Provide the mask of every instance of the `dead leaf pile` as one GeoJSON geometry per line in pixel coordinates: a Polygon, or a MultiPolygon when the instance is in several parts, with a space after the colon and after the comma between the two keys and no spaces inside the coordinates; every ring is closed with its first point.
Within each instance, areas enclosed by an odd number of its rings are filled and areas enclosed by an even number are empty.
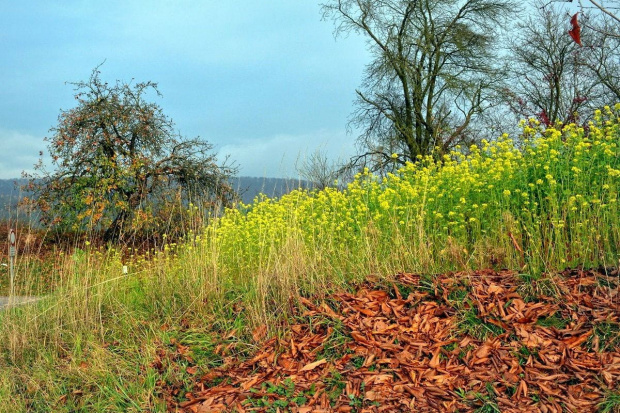
{"type": "Polygon", "coordinates": [[[553,279],[554,296],[540,295],[534,299],[524,293],[524,283],[513,271],[446,274],[423,280],[412,274],[400,274],[393,284],[381,288],[366,283],[354,293],[335,294],[329,302],[302,300],[306,310],[298,319],[308,321],[291,327],[289,335],[282,339],[269,338],[251,359],[214,368],[197,381],[194,391],[186,395],[186,401],[169,404],[170,411],[187,412],[251,411],[296,412],[418,412],[453,411],[552,412],[571,411],[583,413],[595,411],[608,392],[620,390],[620,298],[617,274],[608,276],[595,271],[569,270],[553,279]]]}

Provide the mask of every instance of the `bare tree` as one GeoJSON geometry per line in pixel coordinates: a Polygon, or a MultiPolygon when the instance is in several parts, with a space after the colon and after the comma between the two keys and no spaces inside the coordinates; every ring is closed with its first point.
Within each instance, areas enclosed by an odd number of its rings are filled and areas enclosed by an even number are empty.
{"type": "Polygon", "coordinates": [[[297,163],[296,167],[297,171],[301,178],[311,183],[313,187],[320,190],[334,186],[341,187],[351,180],[350,168],[342,162],[330,159],[325,151],[318,149],[297,163]]]}
{"type": "MultiPolygon", "coordinates": [[[[615,24],[620,24],[620,1],[616,0],[587,0],[585,1],[579,0],[579,5],[582,11],[593,11],[598,12],[603,15],[615,21],[615,24]]],[[[573,1],[569,0],[571,2],[573,1]]]]}
{"type": "Polygon", "coordinates": [[[516,10],[515,4],[509,0],[334,0],[322,5],[324,18],[334,20],[337,34],[359,33],[366,37],[374,59],[366,66],[365,78],[357,95],[357,111],[352,115],[351,124],[364,129],[359,141],[365,151],[354,161],[371,163],[377,168],[393,164],[394,153],[398,162],[415,161],[418,155],[445,153],[457,144],[470,141],[473,135],[469,129],[473,121],[491,103],[490,96],[499,79],[497,68],[494,64],[500,31],[507,25],[506,19],[516,10]]]}
{"type": "MultiPolygon", "coordinates": [[[[552,5],[536,4],[531,13],[517,24],[517,29],[510,43],[511,54],[507,71],[510,75],[509,85],[505,90],[505,99],[515,115],[520,118],[536,117],[547,126],[559,122],[567,123],[587,119],[593,109],[609,103],[610,96],[609,89],[603,86],[585,63],[593,58],[592,48],[579,45],[566,33],[570,17],[566,9],[552,5]]],[[[591,32],[582,33],[583,45],[591,44],[591,32]]]]}
{"type": "Polygon", "coordinates": [[[620,25],[613,19],[605,15],[596,18],[589,16],[585,19],[585,26],[588,37],[584,45],[583,57],[582,64],[587,67],[591,74],[600,84],[606,88],[608,94],[607,101],[608,104],[620,102],[620,25]]]}

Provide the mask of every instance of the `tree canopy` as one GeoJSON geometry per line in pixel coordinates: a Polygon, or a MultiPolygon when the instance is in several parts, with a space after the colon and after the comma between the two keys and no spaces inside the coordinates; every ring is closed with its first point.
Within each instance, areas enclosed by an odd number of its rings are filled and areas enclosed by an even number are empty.
{"type": "Polygon", "coordinates": [[[60,112],[57,126],[51,129],[52,135],[46,139],[54,169],[48,173],[41,161],[35,168],[36,172],[30,176],[29,188],[33,195],[32,201],[41,212],[42,221],[46,224],[67,229],[102,229],[106,241],[118,241],[131,229],[137,230],[148,224],[155,228],[166,224],[156,220],[158,212],[174,203],[181,207],[191,202],[198,203],[209,209],[216,208],[233,200],[235,195],[227,180],[236,172],[234,167],[218,164],[211,144],[199,138],[187,139],[178,133],[172,120],[166,116],[158,105],[147,100],[149,92],[160,97],[157,85],[151,81],[138,83],[117,81],[111,85],[100,79],[100,72],[97,67],[86,82],[71,83],[75,86],[77,107],[60,112]]]}

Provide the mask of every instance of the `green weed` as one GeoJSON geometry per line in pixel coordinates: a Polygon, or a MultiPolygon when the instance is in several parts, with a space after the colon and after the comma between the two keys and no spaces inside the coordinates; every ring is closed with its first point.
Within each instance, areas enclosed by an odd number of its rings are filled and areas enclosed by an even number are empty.
{"type": "Polygon", "coordinates": [[[543,317],[537,320],[536,324],[543,327],[552,327],[561,330],[565,328],[571,321],[566,319],[561,318],[557,313],[546,317],[543,317]]]}
{"type": "Polygon", "coordinates": [[[457,313],[459,318],[458,327],[461,332],[470,336],[478,340],[484,341],[489,335],[494,337],[504,333],[504,329],[492,323],[486,321],[478,315],[478,311],[476,307],[470,305],[470,308],[461,310],[457,313]]]}
{"type": "Polygon", "coordinates": [[[604,400],[598,405],[599,411],[601,413],[615,413],[620,412],[620,391],[611,391],[613,392],[608,392],[605,396],[604,400]]]}
{"type": "Polygon", "coordinates": [[[612,321],[606,321],[597,323],[592,325],[593,333],[586,342],[586,346],[591,349],[594,347],[594,340],[598,340],[598,350],[602,352],[611,351],[620,348],[620,324],[612,321]]]}

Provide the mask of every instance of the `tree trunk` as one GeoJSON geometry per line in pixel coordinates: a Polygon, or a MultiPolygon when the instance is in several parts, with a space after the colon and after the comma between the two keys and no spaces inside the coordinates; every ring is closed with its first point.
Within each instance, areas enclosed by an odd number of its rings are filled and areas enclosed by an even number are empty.
{"type": "Polygon", "coordinates": [[[128,213],[125,211],[121,211],[106,230],[103,237],[104,242],[108,242],[115,243],[119,241],[123,232],[123,228],[128,217],[128,213]]]}

